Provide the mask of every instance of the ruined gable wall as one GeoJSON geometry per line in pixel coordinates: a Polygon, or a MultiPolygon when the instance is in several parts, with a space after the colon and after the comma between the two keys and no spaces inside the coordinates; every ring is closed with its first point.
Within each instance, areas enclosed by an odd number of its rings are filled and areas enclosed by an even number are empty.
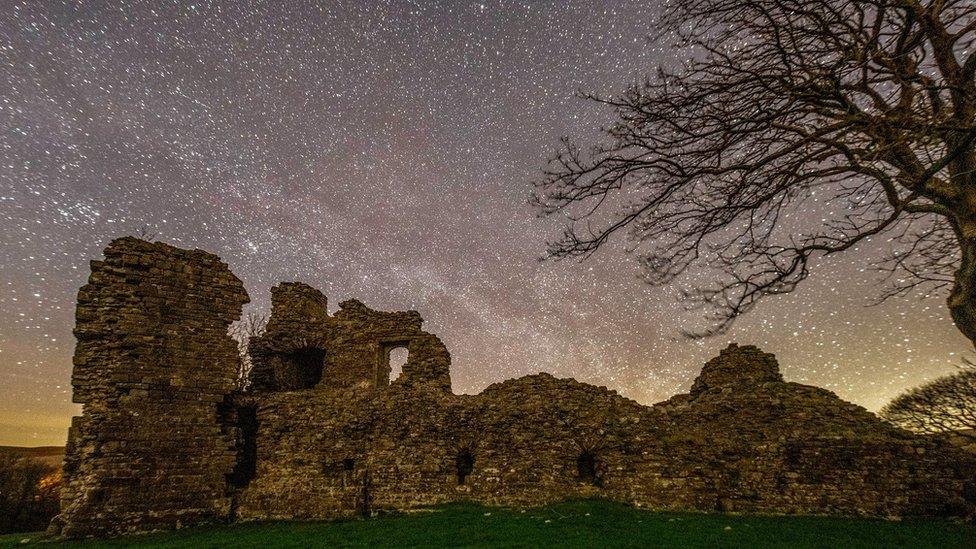
{"type": "Polygon", "coordinates": [[[390,312],[375,311],[356,299],[343,302],[335,315],[328,316],[325,296],[303,283],[282,283],[272,289],[272,312],[265,334],[251,341],[253,397],[235,399],[239,406],[253,406],[258,427],[254,442],[257,459],[253,477],[240,487],[234,512],[240,518],[331,517],[354,515],[370,508],[400,508],[449,500],[452,490],[444,481],[452,476],[453,462],[446,470],[450,430],[457,427],[456,415],[460,400],[450,394],[450,355],[439,338],[420,329],[424,321],[416,311],[390,312]],[[311,385],[281,383],[278,371],[296,349],[311,346],[322,349],[320,379],[311,385]],[[389,351],[404,346],[410,353],[401,375],[390,384],[389,351]]]}
{"type": "Polygon", "coordinates": [[[385,388],[389,383],[390,376],[389,353],[393,348],[404,347],[409,351],[408,362],[404,365],[402,375],[397,381],[401,384],[413,384],[428,383],[436,385],[444,390],[450,390],[450,356],[446,348],[437,337],[422,330],[423,319],[417,311],[387,312],[375,311],[356,299],[342,302],[332,321],[331,351],[327,357],[327,374],[343,386],[357,385],[365,387],[385,388]]]}
{"type": "Polygon", "coordinates": [[[235,342],[227,335],[228,324],[239,318],[241,307],[248,299],[241,283],[217,257],[204,252],[182,250],[163,244],[122,237],[107,247],[104,261],[92,261],[89,282],[79,291],[75,334],[78,340],[74,358],[74,401],[83,404],[82,416],[73,419],[64,465],[65,486],[62,492],[62,511],[53,528],[68,536],[98,535],[172,527],[210,517],[225,516],[230,502],[225,493],[225,474],[229,473],[235,460],[228,441],[217,422],[217,405],[234,389],[238,359],[235,342]]]}
{"type": "Polygon", "coordinates": [[[410,385],[429,384],[450,391],[450,354],[439,338],[422,330],[423,319],[417,311],[394,312],[375,311],[357,300],[344,301],[334,316],[329,316],[326,297],[319,291],[303,283],[282,283],[272,288],[272,311],[265,334],[251,340],[249,347],[254,366],[250,375],[252,387],[257,393],[314,389],[325,390],[341,390],[354,387],[364,390],[387,387],[390,377],[389,354],[392,349],[402,346],[408,350],[409,358],[397,383],[410,385]],[[315,375],[304,376],[311,369],[315,369],[315,375]]]}

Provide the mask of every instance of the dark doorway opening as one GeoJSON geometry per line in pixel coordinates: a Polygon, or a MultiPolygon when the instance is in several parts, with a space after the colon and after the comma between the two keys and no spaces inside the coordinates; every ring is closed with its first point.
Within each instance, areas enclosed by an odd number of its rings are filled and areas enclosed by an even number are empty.
{"type": "Polygon", "coordinates": [[[457,485],[464,485],[467,477],[472,473],[474,464],[474,457],[470,449],[463,449],[456,455],[456,469],[457,485]]]}
{"type": "Polygon", "coordinates": [[[243,406],[236,409],[236,420],[239,440],[238,441],[236,461],[229,479],[231,485],[236,488],[245,488],[256,475],[257,449],[257,439],[258,426],[257,411],[255,406],[243,406]]]}
{"type": "Polygon", "coordinates": [[[580,480],[591,484],[601,488],[603,484],[598,472],[596,454],[589,450],[584,450],[577,456],[577,475],[580,480]]]}

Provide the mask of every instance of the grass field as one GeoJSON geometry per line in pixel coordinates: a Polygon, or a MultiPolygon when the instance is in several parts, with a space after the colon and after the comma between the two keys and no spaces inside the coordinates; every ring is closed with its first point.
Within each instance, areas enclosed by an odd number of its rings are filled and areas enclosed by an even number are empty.
{"type": "MultiPolygon", "coordinates": [[[[469,505],[452,505],[419,512],[340,522],[275,522],[192,528],[170,533],[125,538],[112,541],[69,544],[84,547],[311,547],[364,547],[368,546],[425,547],[799,547],[846,548],[853,547],[976,548],[976,526],[939,520],[916,520],[899,522],[809,517],[741,517],[647,512],[617,504],[595,501],[581,501],[522,511],[469,505]]],[[[39,540],[31,535],[0,536],[0,547],[24,546],[39,540]]]]}

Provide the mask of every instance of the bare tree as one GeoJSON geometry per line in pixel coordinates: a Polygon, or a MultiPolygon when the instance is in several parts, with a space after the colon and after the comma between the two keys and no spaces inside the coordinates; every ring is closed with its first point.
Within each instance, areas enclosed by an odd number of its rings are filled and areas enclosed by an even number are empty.
{"type": "Polygon", "coordinates": [[[976,370],[968,369],[955,374],[943,377],[908,391],[897,397],[885,406],[880,413],[881,417],[901,427],[915,432],[934,434],[950,432],[976,442],[976,370]]]}
{"type": "Polygon", "coordinates": [[[151,230],[148,225],[143,225],[132,235],[138,238],[146,241],[151,242],[155,241],[157,234],[156,232],[151,230]]]}
{"type": "Polygon", "coordinates": [[[878,266],[894,282],[881,298],[917,291],[948,291],[948,306],[959,330],[976,342],[976,123],[976,43],[976,4],[968,0],[683,0],[671,2],[657,23],[655,41],[670,42],[690,59],[676,68],[661,67],[651,76],[615,97],[583,96],[612,108],[616,119],[598,144],[583,148],[567,139],[536,185],[533,201],[544,215],[565,214],[569,227],[549,247],[550,258],[588,258],[619,233],[625,233],[649,283],[662,285],[706,271],[714,282],[681,290],[690,309],[705,309],[708,327],[687,332],[691,337],[720,333],[765,297],[794,291],[821,259],[850,250],[873,237],[893,240],[895,252],[878,266]]]}
{"type": "Polygon", "coordinates": [[[236,340],[239,358],[237,379],[238,387],[242,391],[248,389],[250,371],[252,367],[252,363],[248,345],[251,338],[263,335],[265,331],[268,318],[266,314],[260,314],[253,312],[248,312],[242,319],[232,324],[229,329],[230,335],[236,340]]]}

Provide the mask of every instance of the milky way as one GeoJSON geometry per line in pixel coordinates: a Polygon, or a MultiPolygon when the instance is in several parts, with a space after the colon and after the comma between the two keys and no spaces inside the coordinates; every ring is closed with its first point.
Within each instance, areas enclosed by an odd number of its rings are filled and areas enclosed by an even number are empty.
{"type": "Polygon", "coordinates": [[[619,249],[608,249],[588,262],[540,262],[546,239],[557,236],[562,221],[538,218],[526,202],[533,181],[563,134],[590,140],[613,113],[573,96],[579,90],[612,94],[679,54],[644,38],[659,7],[655,2],[386,2],[311,3],[291,1],[259,3],[4,2],[0,15],[0,444],[61,444],[75,405],[69,404],[74,297],[88,274],[88,264],[114,236],[146,234],[181,247],[199,247],[220,255],[246,284],[256,310],[267,310],[269,287],[281,280],[302,280],[325,291],[334,305],[353,296],[380,310],[417,309],[452,351],[455,392],[476,392],[502,379],[543,370],[615,389],[646,404],[687,389],[702,363],[731,340],[757,344],[778,355],[787,379],[824,386],[873,410],[899,391],[952,370],[969,347],[949,321],[942,295],[914,296],[868,308],[880,282],[866,261],[889,245],[879,241],[822,264],[800,292],[769,300],[722,337],[692,343],[677,334],[701,319],[682,310],[673,290],[647,287],[638,278],[638,264],[619,249]]]}

